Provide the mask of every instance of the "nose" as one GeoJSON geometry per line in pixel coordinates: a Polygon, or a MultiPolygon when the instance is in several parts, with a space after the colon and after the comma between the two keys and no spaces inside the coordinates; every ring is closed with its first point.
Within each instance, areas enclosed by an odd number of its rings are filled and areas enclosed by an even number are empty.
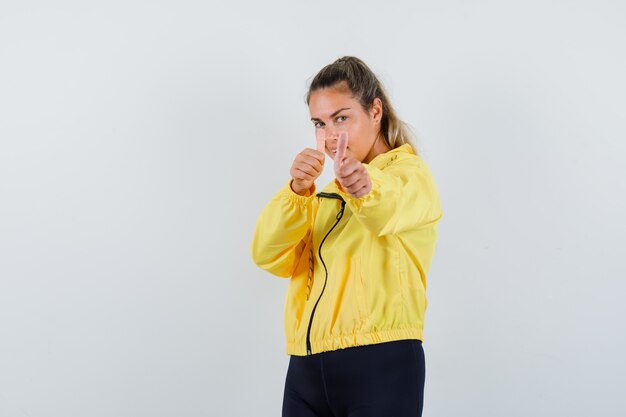
{"type": "Polygon", "coordinates": [[[325,137],[326,141],[332,141],[336,142],[338,140],[339,136],[342,132],[346,131],[345,127],[327,126],[326,126],[324,130],[325,137]]]}
{"type": "Polygon", "coordinates": [[[324,129],[322,130],[318,130],[317,133],[317,137],[318,139],[322,139],[326,146],[330,148],[332,148],[332,144],[337,142],[338,136],[337,134],[333,132],[329,129],[324,129]]]}

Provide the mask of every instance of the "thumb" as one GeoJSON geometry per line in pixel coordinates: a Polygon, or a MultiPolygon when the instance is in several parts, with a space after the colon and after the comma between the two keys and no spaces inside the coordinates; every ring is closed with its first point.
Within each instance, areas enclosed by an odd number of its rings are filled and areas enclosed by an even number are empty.
{"type": "Polygon", "coordinates": [[[317,151],[322,152],[320,153],[324,154],[325,148],[325,133],[323,130],[319,129],[316,132],[317,151]]]}
{"type": "Polygon", "coordinates": [[[336,170],[340,167],[343,160],[345,158],[348,140],[347,132],[343,131],[340,135],[337,142],[337,152],[334,159],[334,164],[336,170]]]}

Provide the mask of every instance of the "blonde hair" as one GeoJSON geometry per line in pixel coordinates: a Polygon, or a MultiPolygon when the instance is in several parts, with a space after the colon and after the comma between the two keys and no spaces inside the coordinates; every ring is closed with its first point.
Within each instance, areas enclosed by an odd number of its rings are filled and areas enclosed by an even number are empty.
{"type": "Polygon", "coordinates": [[[368,66],[361,60],[353,56],[344,56],[327,65],[318,72],[310,83],[305,101],[308,106],[311,95],[314,91],[325,88],[334,87],[341,82],[345,81],[353,97],[359,101],[365,112],[369,111],[375,98],[379,98],[383,106],[380,131],[386,144],[391,150],[408,143],[418,153],[413,141],[414,135],[409,126],[398,117],[392,105],[382,84],[368,66]]]}

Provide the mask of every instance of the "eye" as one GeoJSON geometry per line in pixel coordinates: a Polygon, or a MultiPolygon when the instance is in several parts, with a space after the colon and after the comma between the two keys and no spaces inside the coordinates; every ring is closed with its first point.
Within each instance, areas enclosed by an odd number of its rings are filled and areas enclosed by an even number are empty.
{"type": "Polygon", "coordinates": [[[346,118],[347,120],[347,116],[339,116],[337,117],[337,121],[339,121],[340,122],[345,120],[346,118]],[[343,120],[338,120],[341,119],[342,119],[343,117],[343,120]]]}
{"type": "Polygon", "coordinates": [[[320,128],[323,123],[321,122],[314,122],[314,127],[316,128],[320,128]]]}

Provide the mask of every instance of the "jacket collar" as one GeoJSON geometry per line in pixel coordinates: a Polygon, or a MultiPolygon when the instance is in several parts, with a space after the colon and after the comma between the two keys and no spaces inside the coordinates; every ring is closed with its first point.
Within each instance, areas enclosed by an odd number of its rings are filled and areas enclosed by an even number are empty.
{"type": "Polygon", "coordinates": [[[375,167],[380,168],[384,167],[386,163],[395,158],[399,154],[403,153],[410,154],[416,154],[410,144],[407,143],[386,152],[378,155],[371,160],[368,164],[375,167]]]}

